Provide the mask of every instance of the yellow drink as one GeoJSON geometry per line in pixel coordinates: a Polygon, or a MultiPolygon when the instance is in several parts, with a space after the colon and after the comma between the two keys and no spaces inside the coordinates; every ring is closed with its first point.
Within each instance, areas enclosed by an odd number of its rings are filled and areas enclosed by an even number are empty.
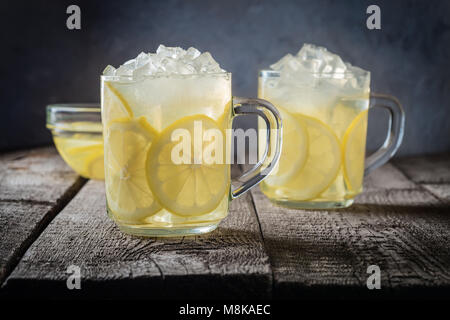
{"type": "Polygon", "coordinates": [[[150,236],[180,236],[205,233],[214,230],[228,212],[229,201],[237,198],[264,179],[278,160],[281,146],[281,134],[274,137],[270,134],[267,144],[275,140],[274,155],[271,159],[264,158],[261,162],[268,160],[266,167],[255,167],[253,177],[243,181],[241,185],[231,190],[230,164],[232,159],[231,140],[231,121],[236,115],[255,114],[274,121],[274,127],[270,122],[268,130],[281,128],[281,121],[276,108],[268,102],[260,99],[232,98],[231,89],[231,74],[224,71],[208,52],[201,53],[195,48],[166,47],[161,44],[155,53],[140,53],[137,57],[126,62],[117,69],[111,66],[106,67],[101,78],[101,99],[105,160],[105,182],[108,213],[122,231],[135,235],[150,236]]]}
{"type": "Polygon", "coordinates": [[[103,180],[104,178],[103,140],[101,132],[102,128],[101,123],[87,122],[72,122],[57,127],[60,131],[53,133],[53,140],[58,151],[67,164],[75,171],[82,176],[86,178],[103,180]]]}
{"type": "MultiPolygon", "coordinates": [[[[259,81],[259,97],[267,100],[274,104],[280,112],[283,122],[283,147],[278,166],[261,184],[261,191],[275,202],[289,207],[300,208],[324,208],[345,207],[351,205],[355,196],[362,191],[369,98],[369,81],[358,89],[353,88],[337,89],[329,84],[333,79],[317,79],[316,83],[297,83],[277,72],[263,71],[259,81]]],[[[260,142],[265,140],[264,133],[260,131],[260,142]]],[[[335,81],[343,81],[341,78],[335,81]]]]}
{"type": "Polygon", "coordinates": [[[213,163],[205,162],[204,154],[197,150],[219,150],[222,155],[226,155],[225,130],[230,128],[232,112],[231,107],[231,75],[226,73],[218,74],[149,76],[133,80],[125,77],[102,77],[102,117],[105,142],[105,177],[108,212],[122,230],[129,233],[147,235],[178,235],[204,232],[214,229],[227,214],[230,194],[230,169],[224,158],[213,163]],[[209,139],[203,134],[211,129],[221,134],[220,139],[209,139]],[[192,139],[180,139],[179,132],[188,134],[192,139]],[[179,157],[187,161],[178,164],[173,157],[179,157]],[[198,128],[201,134],[200,139],[196,136],[198,128]],[[188,148],[179,151],[180,145],[188,148]]]}

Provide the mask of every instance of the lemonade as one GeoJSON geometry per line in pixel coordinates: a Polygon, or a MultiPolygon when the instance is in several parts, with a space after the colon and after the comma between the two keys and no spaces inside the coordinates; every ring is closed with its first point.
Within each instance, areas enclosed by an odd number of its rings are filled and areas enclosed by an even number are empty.
{"type": "Polygon", "coordinates": [[[142,54],[117,69],[108,66],[102,78],[102,115],[105,149],[105,177],[108,212],[123,231],[134,234],[147,235],[181,235],[211,231],[227,214],[230,195],[230,166],[224,161],[213,163],[198,162],[203,156],[195,150],[214,149],[224,151],[226,144],[212,139],[182,140],[186,148],[175,154],[187,161],[180,164],[174,162],[174,151],[180,142],[176,135],[181,131],[194,137],[199,124],[204,132],[212,129],[224,135],[231,124],[231,75],[223,71],[207,52],[202,54],[195,49],[168,48],[160,45],[156,54],[142,54]]]}
{"type": "Polygon", "coordinates": [[[100,180],[104,179],[103,139],[101,133],[102,128],[100,123],[96,124],[92,123],[77,122],[79,123],[72,123],[65,129],[71,133],[57,134],[53,136],[54,143],[59,153],[70,167],[79,174],[85,178],[96,179],[100,180]],[[93,131],[101,131],[98,133],[89,132],[90,128],[93,131]]]}
{"type": "Polygon", "coordinates": [[[103,145],[101,114],[101,110],[99,104],[79,103],[64,104],[55,104],[47,106],[47,121],[46,125],[52,134],[54,143],[59,153],[68,165],[81,176],[85,178],[103,180],[104,176],[103,145]]]}
{"type": "MultiPolygon", "coordinates": [[[[369,92],[370,74],[363,70],[344,63],[340,58],[323,48],[305,45],[296,56],[288,55],[272,66],[273,71],[262,71],[259,80],[259,89],[258,96],[271,102],[279,109],[283,122],[283,148],[278,167],[261,184],[261,190],[273,201],[282,205],[298,208],[322,208],[345,207],[351,205],[355,196],[362,191],[362,184],[364,173],[365,148],[369,102],[369,92]]],[[[260,141],[264,141],[264,136],[260,136],[260,141]]]]}

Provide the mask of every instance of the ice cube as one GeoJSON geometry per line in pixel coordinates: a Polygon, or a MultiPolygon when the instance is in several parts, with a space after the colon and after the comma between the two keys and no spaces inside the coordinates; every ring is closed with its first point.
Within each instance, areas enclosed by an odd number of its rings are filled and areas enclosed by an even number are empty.
{"type": "Polygon", "coordinates": [[[150,57],[146,53],[142,52],[136,57],[135,62],[136,60],[135,65],[136,69],[139,68],[140,68],[145,65],[150,61],[150,57]]]}
{"type": "Polygon", "coordinates": [[[324,62],[323,58],[326,53],[326,48],[321,47],[317,47],[309,44],[305,44],[299,51],[296,56],[298,60],[305,70],[308,70],[309,72],[318,73],[323,68],[324,62]]]}
{"type": "Polygon", "coordinates": [[[113,66],[109,65],[104,69],[103,74],[103,75],[108,76],[114,76],[116,71],[116,70],[113,66]]]}
{"type": "Polygon", "coordinates": [[[134,59],[129,60],[122,65],[116,70],[111,65],[104,70],[110,75],[127,76],[132,76],[140,77],[145,75],[164,74],[182,74],[211,73],[224,72],[216,61],[212,58],[211,54],[207,52],[202,54],[197,49],[190,47],[187,51],[179,47],[167,47],[161,44],[155,53],[146,53],[142,52],[134,59]]]}
{"type": "Polygon", "coordinates": [[[193,60],[199,56],[200,56],[201,52],[195,48],[191,47],[186,51],[186,53],[184,58],[189,60],[193,60]]]}
{"type": "Polygon", "coordinates": [[[133,76],[136,77],[140,77],[150,75],[157,73],[158,70],[157,69],[151,61],[149,60],[147,63],[142,66],[138,68],[133,71],[133,76]]]}
{"type": "Polygon", "coordinates": [[[131,59],[127,61],[126,61],[123,65],[131,69],[135,67],[136,63],[136,59],[131,59]]]}
{"type": "Polygon", "coordinates": [[[158,67],[158,71],[166,73],[177,73],[177,69],[178,69],[176,60],[169,57],[163,57],[160,61],[160,63],[158,67]]]}
{"type": "Polygon", "coordinates": [[[322,56],[323,63],[322,67],[320,71],[322,73],[344,73],[346,70],[346,66],[342,60],[338,55],[325,51],[322,56]]]}
{"type": "Polygon", "coordinates": [[[178,72],[181,74],[195,74],[196,72],[196,70],[193,64],[179,64],[178,68],[178,72]]]}
{"type": "Polygon", "coordinates": [[[179,47],[167,47],[161,44],[158,48],[156,52],[156,53],[158,56],[174,58],[175,59],[179,58],[185,55],[186,51],[183,49],[179,47]]]}
{"type": "Polygon", "coordinates": [[[298,67],[298,63],[294,56],[292,54],[288,54],[284,56],[278,61],[270,66],[273,70],[280,71],[292,70],[296,70],[296,67],[298,67]]]}
{"type": "Polygon", "coordinates": [[[160,44],[157,49],[156,51],[156,55],[161,56],[167,56],[168,54],[168,50],[167,50],[168,48],[162,44],[160,44]]]}
{"type": "Polygon", "coordinates": [[[297,57],[304,69],[308,70],[315,73],[320,73],[324,74],[329,73],[343,73],[346,71],[346,67],[344,63],[341,58],[337,55],[328,51],[326,48],[309,44],[305,44],[300,50],[297,54],[297,57]]]}
{"type": "Polygon", "coordinates": [[[195,68],[198,73],[210,73],[223,72],[219,65],[213,58],[209,52],[204,52],[193,61],[193,64],[195,68]]]}
{"type": "Polygon", "coordinates": [[[347,67],[346,65],[339,56],[335,55],[334,66],[334,72],[337,73],[345,73],[347,71],[347,67]]]}
{"type": "Polygon", "coordinates": [[[351,73],[357,76],[360,76],[365,77],[369,75],[369,72],[363,69],[352,65],[348,63],[345,63],[346,67],[349,73],[351,73]]]}
{"type": "Polygon", "coordinates": [[[128,64],[128,66],[124,64],[125,65],[122,65],[116,70],[115,75],[118,76],[131,76],[133,72],[133,68],[131,68],[128,64]]]}
{"type": "Polygon", "coordinates": [[[363,90],[369,89],[370,85],[370,72],[367,71],[355,66],[350,65],[352,64],[347,63],[346,65],[348,73],[353,75],[352,76],[354,77],[351,77],[346,85],[347,88],[350,88],[358,90],[364,89],[363,90]]]}
{"type": "Polygon", "coordinates": [[[322,60],[324,53],[327,52],[327,49],[323,47],[317,46],[310,44],[304,44],[297,54],[297,56],[300,60],[305,61],[312,60],[310,59],[315,59],[322,60]]]}
{"type": "Polygon", "coordinates": [[[325,106],[333,104],[336,97],[343,94],[354,95],[360,95],[361,91],[368,92],[369,88],[370,73],[361,69],[344,62],[339,56],[329,51],[325,48],[309,44],[305,44],[299,51],[296,56],[287,55],[271,66],[271,68],[281,72],[280,80],[276,88],[272,89],[271,95],[278,100],[283,101],[285,108],[289,109],[291,106],[294,113],[298,105],[290,105],[290,101],[301,101],[305,112],[307,106],[325,106]]]}

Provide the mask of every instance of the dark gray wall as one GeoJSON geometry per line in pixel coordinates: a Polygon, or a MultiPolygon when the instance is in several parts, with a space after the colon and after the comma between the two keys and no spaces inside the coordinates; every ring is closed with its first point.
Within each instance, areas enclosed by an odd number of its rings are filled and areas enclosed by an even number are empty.
{"type": "MultiPolygon", "coordinates": [[[[194,47],[210,51],[223,67],[233,73],[233,95],[256,96],[257,70],[267,66],[288,52],[294,53],[306,42],[325,46],[353,64],[372,71],[372,91],[395,94],[406,108],[407,122],[405,139],[400,154],[430,153],[450,150],[450,26],[450,1],[324,1],[175,1],[123,1],[114,4],[109,1],[1,1],[0,31],[2,47],[0,51],[1,89],[0,150],[23,148],[50,143],[50,136],[45,127],[45,104],[57,102],[90,102],[99,100],[99,75],[107,64],[117,65],[141,51],[154,51],[160,43],[172,46],[194,47]],[[66,28],[66,7],[71,4],[79,4],[82,12],[82,31],[71,31],[66,28]],[[371,31],[366,28],[366,9],[369,4],[379,4],[382,15],[382,30],[371,31]]],[[[369,130],[369,148],[373,149],[380,142],[386,128],[383,112],[372,112],[369,130]]]]}

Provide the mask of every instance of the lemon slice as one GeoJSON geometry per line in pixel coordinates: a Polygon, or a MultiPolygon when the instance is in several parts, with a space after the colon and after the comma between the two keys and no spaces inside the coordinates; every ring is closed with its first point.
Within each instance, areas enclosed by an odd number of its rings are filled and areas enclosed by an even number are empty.
{"type": "Polygon", "coordinates": [[[106,193],[109,207],[116,218],[124,222],[137,224],[141,223],[143,219],[157,213],[161,208],[155,200],[153,195],[148,186],[146,178],[145,163],[147,153],[157,133],[148,123],[143,117],[136,119],[120,119],[112,121],[107,125],[105,141],[105,159],[106,193]]]}
{"type": "Polygon", "coordinates": [[[77,173],[86,178],[99,179],[99,180],[104,179],[103,158],[103,142],[98,139],[94,139],[88,135],[84,134],[74,134],[71,138],[63,137],[54,137],[55,144],[59,152],[68,165],[77,172],[77,173]],[[94,162],[96,163],[94,167],[91,166],[94,162]]]}
{"type": "Polygon", "coordinates": [[[302,115],[296,115],[297,120],[302,124],[306,130],[308,137],[308,151],[306,161],[301,171],[291,177],[291,179],[284,184],[283,188],[289,189],[290,192],[294,194],[297,200],[308,200],[316,198],[329,187],[336,177],[341,167],[341,148],[339,140],[331,129],[325,124],[317,119],[302,115]]]}
{"type": "MultiPolygon", "coordinates": [[[[201,123],[203,133],[210,129],[217,129],[224,139],[224,133],[215,121],[205,115],[195,115],[182,118],[165,129],[149,150],[146,163],[148,184],[153,193],[162,206],[176,215],[185,216],[195,216],[210,213],[219,205],[228,191],[230,178],[229,165],[224,163],[223,158],[216,163],[211,161],[206,162],[199,153],[195,151],[194,144],[198,140],[193,129],[201,123]],[[185,134],[191,137],[187,144],[186,155],[183,148],[178,154],[188,161],[181,162],[173,159],[172,152],[180,144],[182,139],[173,141],[171,137],[178,131],[177,129],[185,130],[185,134]]],[[[204,142],[201,135],[200,146],[204,153],[207,148],[219,143],[214,140],[204,142]]],[[[219,146],[225,155],[224,142],[219,146]]]]}
{"type": "Polygon", "coordinates": [[[361,96],[363,97],[353,97],[341,98],[332,109],[333,110],[329,111],[331,114],[329,121],[327,122],[333,129],[336,135],[339,139],[343,139],[345,133],[351,124],[352,121],[363,111],[367,109],[367,105],[369,100],[368,97],[361,96]]]}
{"type": "Polygon", "coordinates": [[[155,77],[135,79],[131,80],[111,81],[106,82],[111,90],[123,101],[128,102],[125,105],[132,107],[134,117],[145,116],[150,125],[159,132],[165,129],[169,125],[181,118],[198,114],[197,110],[202,109],[201,113],[217,121],[224,111],[224,106],[230,103],[231,93],[231,82],[229,77],[225,75],[220,75],[206,74],[199,77],[155,77]]]}
{"type": "Polygon", "coordinates": [[[266,179],[266,183],[270,185],[280,185],[286,182],[294,175],[302,169],[306,162],[308,153],[308,135],[303,125],[287,112],[280,108],[278,108],[283,122],[283,145],[279,161],[274,169],[266,179]]]}
{"type": "Polygon", "coordinates": [[[104,164],[103,143],[98,143],[82,146],[73,147],[67,149],[67,153],[72,161],[78,161],[82,166],[87,178],[96,179],[100,180],[104,179],[104,164]]]}
{"type": "Polygon", "coordinates": [[[94,153],[90,156],[87,159],[87,170],[88,174],[91,179],[103,180],[104,178],[104,161],[103,144],[101,147],[101,152],[100,150],[96,153],[94,153]]]}
{"type": "Polygon", "coordinates": [[[102,116],[104,119],[103,123],[108,123],[113,120],[133,117],[133,113],[132,110],[126,101],[122,96],[112,85],[105,81],[103,90],[102,103],[102,116]]]}
{"type": "Polygon", "coordinates": [[[367,110],[360,113],[351,123],[343,137],[344,161],[344,178],[350,190],[354,192],[359,192],[362,186],[364,171],[364,167],[366,136],[367,128],[368,110],[367,110]]]}

